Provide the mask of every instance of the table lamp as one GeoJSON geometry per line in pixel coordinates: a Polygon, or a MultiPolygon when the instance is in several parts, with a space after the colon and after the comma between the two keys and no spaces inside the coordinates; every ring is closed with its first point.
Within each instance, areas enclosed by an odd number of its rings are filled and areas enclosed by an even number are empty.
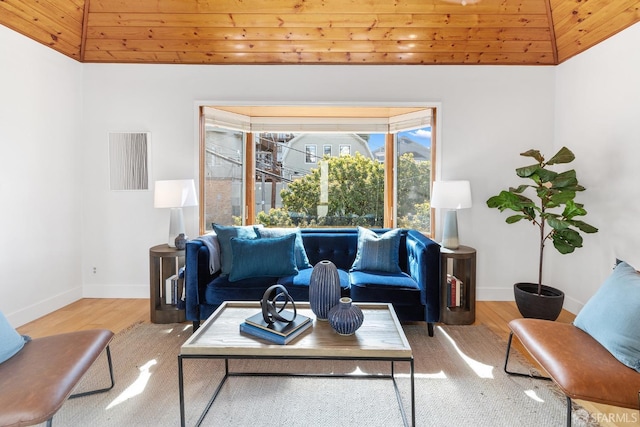
{"type": "Polygon", "coordinates": [[[472,207],[472,203],[470,185],[470,181],[434,181],[431,196],[431,207],[436,208],[448,209],[444,219],[442,246],[448,249],[458,249],[459,243],[457,221],[457,209],[469,208],[472,207]]]}
{"type": "Polygon", "coordinates": [[[155,182],[154,203],[155,208],[171,208],[169,233],[168,238],[168,245],[175,248],[175,238],[182,233],[185,233],[183,213],[182,207],[198,206],[198,200],[196,194],[194,179],[186,180],[161,180],[155,182]]]}

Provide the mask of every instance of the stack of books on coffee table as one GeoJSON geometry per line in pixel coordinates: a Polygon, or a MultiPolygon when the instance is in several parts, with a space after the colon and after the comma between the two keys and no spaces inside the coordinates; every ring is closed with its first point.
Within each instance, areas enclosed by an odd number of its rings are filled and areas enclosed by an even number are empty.
{"type": "MultiPolygon", "coordinates": [[[[266,323],[261,312],[245,319],[244,323],[240,324],[240,332],[249,335],[269,341],[273,343],[283,345],[288,343],[300,335],[305,331],[311,327],[313,323],[311,318],[298,313],[293,321],[288,323],[286,322],[276,321],[273,323],[266,323]]],[[[293,312],[284,311],[280,314],[285,318],[292,318],[293,312]]]]}

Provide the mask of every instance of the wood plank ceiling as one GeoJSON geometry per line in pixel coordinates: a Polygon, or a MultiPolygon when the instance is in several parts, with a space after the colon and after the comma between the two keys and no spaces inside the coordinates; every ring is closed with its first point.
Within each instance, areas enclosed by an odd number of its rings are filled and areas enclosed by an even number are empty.
{"type": "Polygon", "coordinates": [[[615,34],[640,20],[640,0],[134,0],[0,0],[0,23],[81,62],[113,63],[240,64],[482,64],[551,65],[558,64],[615,34]]]}

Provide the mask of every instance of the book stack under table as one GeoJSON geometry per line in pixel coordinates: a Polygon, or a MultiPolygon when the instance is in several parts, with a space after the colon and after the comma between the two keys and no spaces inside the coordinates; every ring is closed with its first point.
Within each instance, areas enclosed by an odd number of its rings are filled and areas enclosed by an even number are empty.
{"type": "MultiPolygon", "coordinates": [[[[249,335],[275,343],[283,345],[288,343],[312,327],[313,323],[311,318],[298,313],[292,322],[286,322],[276,321],[272,323],[266,322],[263,317],[262,312],[256,314],[245,319],[245,322],[240,324],[240,332],[249,335]]],[[[282,312],[283,317],[288,318],[294,317],[292,312],[282,312]]]]}
{"type": "Polygon", "coordinates": [[[449,308],[458,307],[465,307],[466,305],[465,296],[466,298],[464,283],[460,279],[456,277],[451,274],[447,274],[447,305],[449,308]]]}
{"type": "Polygon", "coordinates": [[[441,248],[441,288],[440,321],[445,324],[456,325],[470,324],[474,323],[475,319],[476,265],[476,252],[474,248],[460,245],[456,250],[441,248]]]}

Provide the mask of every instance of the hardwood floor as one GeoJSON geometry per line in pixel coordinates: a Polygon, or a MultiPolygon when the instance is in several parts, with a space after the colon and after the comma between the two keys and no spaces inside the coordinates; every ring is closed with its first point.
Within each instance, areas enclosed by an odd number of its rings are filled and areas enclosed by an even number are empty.
{"type": "MultiPolygon", "coordinates": [[[[145,299],[82,299],[18,328],[19,332],[35,338],[59,333],[96,328],[104,328],[109,329],[117,333],[138,322],[150,323],[149,312],[149,301],[145,299]]],[[[514,302],[478,301],[476,305],[476,324],[483,324],[505,339],[509,336],[508,322],[513,319],[521,317],[514,302]]],[[[640,426],[640,415],[637,411],[580,401],[578,402],[593,414],[602,426],[613,427],[619,427],[640,426]]],[[[572,322],[575,316],[564,310],[557,321],[572,322]]],[[[517,341],[513,344],[524,354],[528,356],[517,341]]],[[[531,362],[536,365],[535,361],[528,357],[531,362]]]]}
{"type": "Polygon", "coordinates": [[[81,299],[56,311],[17,328],[20,333],[35,338],[60,333],[98,328],[105,328],[117,333],[138,322],[150,322],[149,313],[149,299],[81,299]]]}

